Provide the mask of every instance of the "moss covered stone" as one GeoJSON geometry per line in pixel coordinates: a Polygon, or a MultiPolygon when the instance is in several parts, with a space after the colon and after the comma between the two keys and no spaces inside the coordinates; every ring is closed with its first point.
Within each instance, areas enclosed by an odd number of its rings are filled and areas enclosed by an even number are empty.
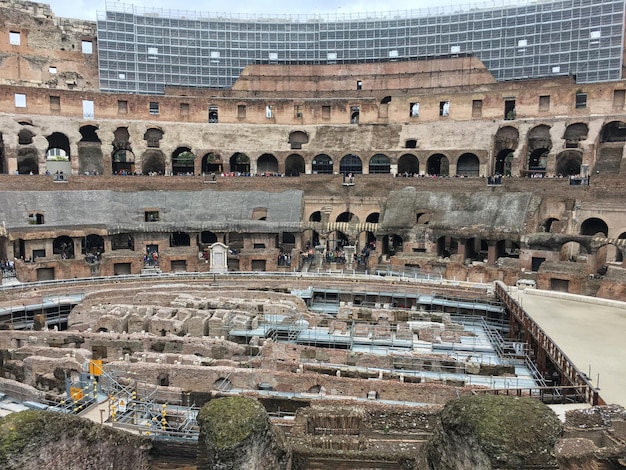
{"type": "Polygon", "coordinates": [[[268,419],[266,411],[260,403],[252,399],[237,396],[213,400],[203,407],[198,418],[204,424],[203,428],[210,443],[220,450],[239,445],[254,433],[263,432],[268,426],[268,419]]]}
{"type": "Polygon", "coordinates": [[[554,447],[562,432],[562,426],[556,414],[544,404],[535,399],[485,395],[465,397],[448,403],[441,414],[441,427],[433,436],[427,447],[427,456],[430,468],[439,470],[452,469],[458,470],[465,469],[479,470],[496,468],[507,469],[538,468],[556,468],[554,447]]]}
{"type": "Polygon", "coordinates": [[[133,469],[148,469],[150,445],[149,439],[100,425],[76,416],[53,412],[33,410],[10,414],[0,420],[0,468],[8,470],[39,469],[44,468],[48,470],[81,468],[100,469],[121,468],[129,462],[133,462],[133,469]]]}
{"type": "Polygon", "coordinates": [[[233,396],[213,400],[203,406],[197,417],[200,430],[197,465],[198,470],[210,469],[215,470],[235,469],[239,470],[265,468],[279,469],[284,467],[287,456],[284,446],[284,437],[271,424],[265,408],[257,401],[247,397],[233,396]]]}

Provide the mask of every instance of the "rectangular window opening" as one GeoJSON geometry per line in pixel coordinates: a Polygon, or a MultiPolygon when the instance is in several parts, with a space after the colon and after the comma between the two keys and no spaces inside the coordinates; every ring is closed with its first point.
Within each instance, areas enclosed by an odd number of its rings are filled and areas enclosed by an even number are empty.
{"type": "Polygon", "coordinates": [[[26,94],[15,93],[15,107],[18,108],[26,108],[26,94]]]}
{"type": "Polygon", "coordinates": [[[483,100],[478,99],[480,100],[473,100],[472,103],[472,117],[475,118],[482,118],[482,114],[483,100]]]}
{"type": "Polygon", "coordinates": [[[577,92],[576,95],[576,103],[575,105],[576,109],[583,109],[587,107],[587,93],[577,92]]]}
{"type": "Polygon", "coordinates": [[[409,113],[410,117],[415,118],[419,117],[420,106],[419,102],[412,102],[414,103],[410,103],[409,113]]]}
{"type": "Polygon", "coordinates": [[[504,119],[507,120],[514,120],[516,117],[516,101],[513,99],[508,99],[510,100],[505,100],[504,113],[504,119]]]}
{"type": "Polygon", "coordinates": [[[331,115],[331,106],[327,105],[323,105],[322,108],[322,119],[326,119],[324,120],[330,119],[331,115]]]}
{"type": "Polygon", "coordinates": [[[159,221],[159,211],[157,210],[146,210],[144,213],[144,221],[147,222],[155,222],[159,221]]]}
{"type": "Polygon", "coordinates": [[[545,112],[549,111],[550,107],[550,96],[548,95],[543,95],[539,97],[539,111],[541,112],[545,112]]]}
{"type": "Polygon", "coordinates": [[[9,41],[10,45],[13,45],[17,46],[21,45],[21,33],[19,32],[12,31],[10,32],[9,33],[9,41]]]}
{"type": "Polygon", "coordinates": [[[60,96],[51,96],[49,97],[50,101],[50,111],[53,112],[59,112],[60,110],[60,96]]]}
{"type": "Polygon", "coordinates": [[[91,41],[83,40],[81,43],[82,52],[85,54],[92,54],[93,52],[93,44],[91,41]]]}
{"type": "Polygon", "coordinates": [[[211,123],[218,123],[219,117],[218,111],[218,107],[216,106],[210,106],[208,112],[208,122],[211,123]]]}
{"type": "Polygon", "coordinates": [[[626,90],[620,89],[616,89],[618,90],[614,90],[613,99],[613,108],[621,110],[624,107],[626,95],[626,90]]]}
{"type": "Polygon", "coordinates": [[[241,104],[237,106],[237,118],[240,119],[245,119],[246,117],[246,105],[241,105],[241,104]]]}
{"type": "Polygon", "coordinates": [[[157,102],[150,102],[149,105],[149,114],[154,115],[159,115],[159,103],[157,102]]]}
{"type": "Polygon", "coordinates": [[[190,108],[190,107],[189,103],[180,103],[180,112],[181,118],[185,118],[185,119],[189,118],[190,108]]]}
{"type": "Polygon", "coordinates": [[[118,114],[127,114],[128,112],[128,101],[126,100],[118,100],[118,114]]]}
{"type": "Polygon", "coordinates": [[[440,110],[439,115],[444,117],[449,115],[450,104],[449,101],[441,101],[440,104],[440,110]]]}

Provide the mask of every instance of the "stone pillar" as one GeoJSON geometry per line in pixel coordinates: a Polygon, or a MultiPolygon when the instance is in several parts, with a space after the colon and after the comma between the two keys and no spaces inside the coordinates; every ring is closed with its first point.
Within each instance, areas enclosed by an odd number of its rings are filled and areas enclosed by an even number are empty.
{"type": "Polygon", "coordinates": [[[466,257],[467,248],[466,250],[467,240],[468,239],[458,239],[458,244],[457,249],[458,247],[458,251],[457,253],[460,258],[464,264],[466,257]]]}
{"type": "Polygon", "coordinates": [[[309,174],[308,175],[312,174],[312,163],[308,162],[305,162],[305,174],[309,174]]]}
{"type": "Polygon", "coordinates": [[[492,241],[488,241],[488,264],[493,265],[496,263],[498,255],[497,250],[497,242],[492,241]]]}
{"type": "Polygon", "coordinates": [[[344,246],[345,255],[346,259],[346,268],[349,269],[354,269],[354,255],[356,251],[356,246],[352,245],[347,245],[349,246],[344,246]]]}

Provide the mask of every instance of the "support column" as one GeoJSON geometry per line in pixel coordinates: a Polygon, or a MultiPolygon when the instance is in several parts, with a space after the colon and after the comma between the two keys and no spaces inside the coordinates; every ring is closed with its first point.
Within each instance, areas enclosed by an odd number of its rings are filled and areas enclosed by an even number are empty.
{"type": "Polygon", "coordinates": [[[488,241],[488,263],[489,265],[493,265],[496,263],[498,255],[497,250],[497,242],[492,241],[488,241]]]}

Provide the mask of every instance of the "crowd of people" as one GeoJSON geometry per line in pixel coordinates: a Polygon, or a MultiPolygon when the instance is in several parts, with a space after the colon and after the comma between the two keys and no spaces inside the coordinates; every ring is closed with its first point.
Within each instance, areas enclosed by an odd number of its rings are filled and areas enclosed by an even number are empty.
{"type": "Polygon", "coordinates": [[[2,273],[2,277],[4,278],[11,277],[15,277],[15,264],[13,260],[1,260],[0,263],[0,270],[2,273]]]}

